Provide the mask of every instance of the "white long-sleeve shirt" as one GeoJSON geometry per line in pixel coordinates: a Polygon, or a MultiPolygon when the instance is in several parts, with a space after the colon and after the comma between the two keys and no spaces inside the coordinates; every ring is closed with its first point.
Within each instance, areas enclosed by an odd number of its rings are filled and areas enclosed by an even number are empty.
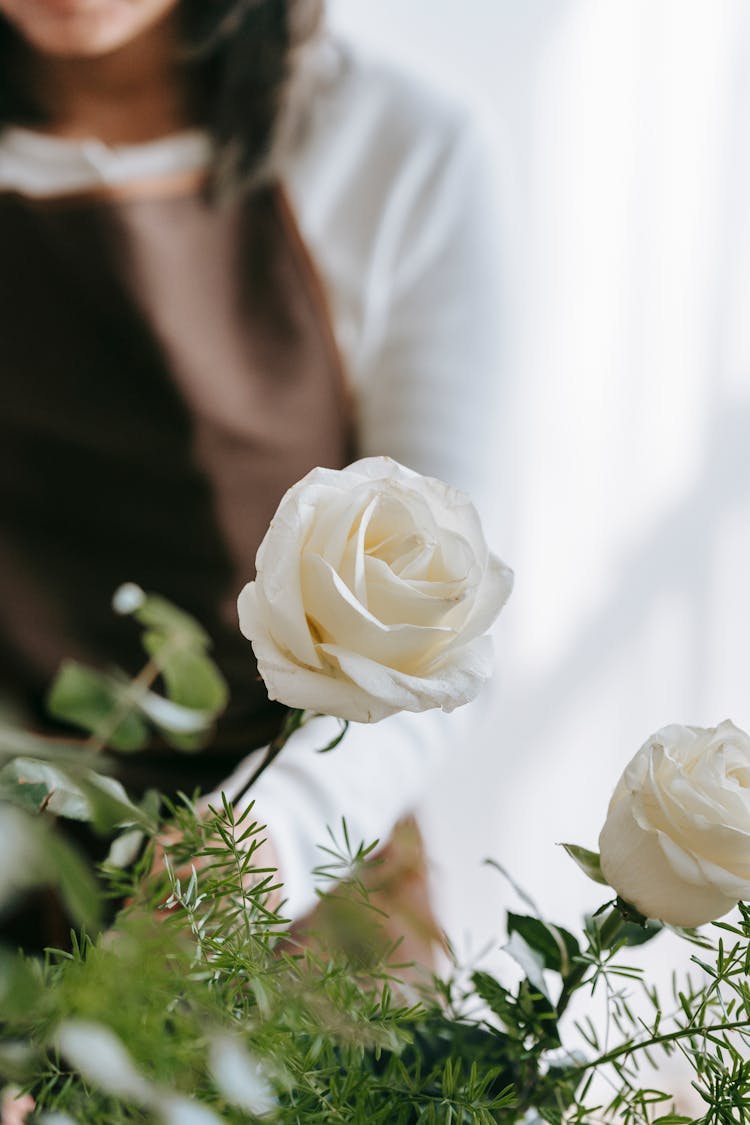
{"type": "MultiPolygon", "coordinates": [[[[315,81],[298,138],[282,154],[280,174],[327,292],[335,336],[354,391],[358,418],[358,451],[362,456],[382,454],[469,491],[482,511],[491,482],[492,428],[499,377],[499,259],[492,182],[481,144],[462,111],[385,66],[327,42],[315,47],[315,81]]],[[[315,754],[336,729],[332,720],[315,719],[296,734],[244,801],[254,799],[278,854],[290,916],[303,915],[316,901],[312,869],[322,861],[318,847],[345,816],[352,841],[385,840],[400,817],[415,807],[438,760],[467,737],[466,715],[434,713],[417,715],[402,713],[373,726],[353,724],[342,746],[328,755],[315,754]]],[[[0,134],[0,189],[48,197],[202,168],[211,158],[210,139],[196,131],[137,145],[108,147],[97,141],[71,141],[9,127],[0,134]]],[[[231,800],[257,763],[255,755],[240,766],[223,787],[231,800]]]]}

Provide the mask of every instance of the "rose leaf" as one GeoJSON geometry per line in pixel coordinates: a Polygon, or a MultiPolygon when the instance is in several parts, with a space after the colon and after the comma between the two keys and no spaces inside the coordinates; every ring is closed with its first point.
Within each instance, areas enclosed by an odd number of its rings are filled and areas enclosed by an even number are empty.
{"type": "Polygon", "coordinates": [[[574,860],[584,873],[596,883],[607,886],[607,881],[602,872],[599,854],[577,845],[563,843],[562,846],[570,857],[574,860]]]}

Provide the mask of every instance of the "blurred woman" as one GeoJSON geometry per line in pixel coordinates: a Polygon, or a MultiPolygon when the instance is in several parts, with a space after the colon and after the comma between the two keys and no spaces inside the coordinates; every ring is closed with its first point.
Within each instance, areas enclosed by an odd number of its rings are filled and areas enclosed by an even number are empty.
{"type": "MultiPolygon", "coordinates": [[[[123,760],[123,778],[132,789],[224,791],[241,806],[254,798],[284,879],[288,914],[300,918],[315,902],[316,847],[345,814],[353,840],[385,840],[416,803],[459,720],[440,715],[405,715],[351,731],[341,751],[320,757],[310,752],[328,739],[323,721],[304,727],[250,794],[242,792],[255,755],[279,726],[280,708],[269,702],[236,624],[235,599],[284,490],[315,465],[342,466],[359,455],[385,454],[481,496],[488,486],[499,304],[490,184],[480,148],[461,111],[335,42],[322,28],[320,5],[309,0],[0,0],[0,578],[0,671],[6,688],[42,723],[44,693],[62,657],[138,667],[138,641],[110,612],[111,593],[125,579],[165,595],[198,617],[211,634],[233,698],[210,749],[190,758],[156,748],[123,760]]],[[[402,855],[397,880],[416,894],[422,881],[402,855]]]]}

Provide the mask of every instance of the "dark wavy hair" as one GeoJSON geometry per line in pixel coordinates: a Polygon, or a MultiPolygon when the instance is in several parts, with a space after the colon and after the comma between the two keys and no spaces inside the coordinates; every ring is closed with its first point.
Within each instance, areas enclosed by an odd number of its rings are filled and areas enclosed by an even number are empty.
{"type": "MultiPolygon", "coordinates": [[[[294,74],[296,53],[317,31],[322,18],[323,0],[179,0],[185,65],[190,70],[202,119],[214,138],[217,148],[216,179],[235,183],[251,181],[261,173],[272,147],[278,121],[294,74]]],[[[30,91],[25,89],[12,63],[14,46],[19,46],[15,31],[0,16],[0,124],[39,124],[43,119],[30,91]]]]}

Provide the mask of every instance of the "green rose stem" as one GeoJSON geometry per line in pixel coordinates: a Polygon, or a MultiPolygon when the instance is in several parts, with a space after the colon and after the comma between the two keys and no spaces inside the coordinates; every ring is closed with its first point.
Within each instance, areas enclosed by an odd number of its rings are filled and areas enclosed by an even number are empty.
{"type": "Polygon", "coordinates": [[[282,750],[293,733],[302,726],[305,713],[305,709],[288,709],[281,728],[269,744],[262,760],[252,775],[245,788],[251,788],[259,778],[272,763],[282,750]]]}
{"type": "MultiPolygon", "coordinates": [[[[598,930],[598,948],[610,948],[615,942],[620,931],[626,922],[626,918],[618,906],[614,906],[604,920],[598,930]]],[[[558,1019],[564,1013],[573,994],[583,981],[586,973],[591,966],[588,962],[582,961],[574,965],[571,971],[565,978],[557,1006],[558,1019]]]]}

